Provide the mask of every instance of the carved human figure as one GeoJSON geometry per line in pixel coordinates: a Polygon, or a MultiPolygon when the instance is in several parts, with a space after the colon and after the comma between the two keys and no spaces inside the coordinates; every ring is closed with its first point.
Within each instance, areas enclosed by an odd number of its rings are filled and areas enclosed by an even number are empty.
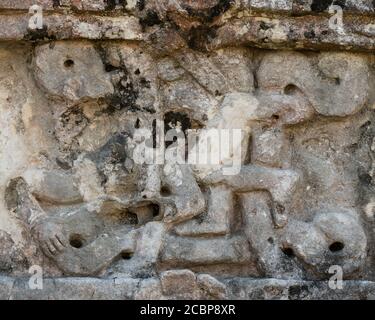
{"type": "MultiPolygon", "coordinates": [[[[51,215],[47,214],[41,207],[30,191],[29,187],[22,178],[16,178],[9,182],[7,193],[8,206],[24,221],[29,225],[31,233],[40,246],[44,254],[53,260],[65,274],[86,276],[98,274],[103,271],[119,258],[129,259],[134,255],[138,262],[133,271],[138,271],[146,264],[154,263],[158,253],[138,253],[136,248],[147,245],[141,243],[144,237],[143,232],[150,233],[147,224],[152,221],[159,221],[163,217],[158,215],[164,211],[165,202],[160,202],[156,199],[143,201],[139,200],[124,201],[115,197],[104,197],[90,203],[80,205],[74,210],[67,210],[63,212],[51,215]]],[[[147,236],[147,244],[154,237],[160,238],[163,227],[162,223],[155,222],[152,226],[154,232],[147,236]]],[[[157,241],[153,241],[153,248],[158,252],[157,241]]]]}
{"type": "MultiPolygon", "coordinates": [[[[257,76],[263,108],[264,112],[274,112],[276,119],[276,125],[294,125],[319,115],[325,117],[347,117],[360,111],[365,105],[368,95],[368,68],[366,59],[360,56],[335,53],[325,53],[317,56],[317,64],[313,65],[307,57],[302,54],[293,52],[266,53],[259,68],[257,76]],[[352,97],[350,86],[355,87],[356,97],[352,97]],[[287,100],[297,102],[292,109],[287,100]]],[[[342,265],[347,276],[364,265],[366,254],[366,237],[358,212],[346,207],[342,207],[333,212],[329,209],[314,214],[313,222],[304,222],[295,215],[281,232],[274,232],[267,217],[267,199],[242,195],[245,219],[245,232],[252,243],[264,272],[268,276],[272,277],[285,275],[285,255],[289,256],[289,263],[293,263],[290,257],[295,256],[307,272],[316,276],[326,275],[331,264],[342,265]],[[353,230],[347,230],[347,225],[353,225],[353,230]],[[264,232],[257,232],[260,227],[264,232]]],[[[269,132],[261,132],[260,141],[255,137],[254,160],[262,164],[266,163],[282,165],[291,165],[282,161],[283,157],[279,156],[283,149],[278,147],[279,152],[273,153],[261,144],[276,140],[270,139],[274,135],[272,127],[269,132]]],[[[282,143],[289,144],[288,139],[284,139],[282,143]]],[[[277,134],[282,134],[283,130],[277,130],[277,134]]]]}

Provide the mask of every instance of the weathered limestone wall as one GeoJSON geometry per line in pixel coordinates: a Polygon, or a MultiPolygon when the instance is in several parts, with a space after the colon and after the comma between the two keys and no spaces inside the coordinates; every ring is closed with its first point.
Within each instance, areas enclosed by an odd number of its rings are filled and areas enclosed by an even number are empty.
{"type": "Polygon", "coordinates": [[[120,0],[0,1],[0,299],[200,299],[331,299],[338,298],[371,299],[375,297],[375,256],[374,245],[375,179],[375,62],[372,52],[375,46],[375,5],[374,1],[258,0],[120,0]],[[198,163],[176,163],[172,161],[140,163],[138,149],[146,142],[149,151],[164,147],[170,154],[179,150],[172,137],[165,143],[156,139],[168,132],[180,137],[194,129],[199,141],[188,150],[182,145],[183,158],[190,161],[194,152],[201,149],[210,129],[241,130],[242,136],[220,163],[209,166],[198,163]],[[30,268],[43,274],[43,290],[30,287],[30,268]],[[238,172],[225,175],[238,150],[242,150],[238,172]],[[337,274],[344,279],[343,288],[333,288],[328,281],[337,274]],[[343,25],[330,24],[341,12],[343,25]]]}

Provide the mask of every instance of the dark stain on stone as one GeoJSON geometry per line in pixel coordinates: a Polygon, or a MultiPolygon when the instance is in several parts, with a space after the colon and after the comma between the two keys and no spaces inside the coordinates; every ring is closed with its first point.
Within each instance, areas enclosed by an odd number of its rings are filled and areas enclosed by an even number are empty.
{"type": "Polygon", "coordinates": [[[138,96],[138,91],[134,87],[132,82],[127,80],[129,79],[126,73],[118,84],[114,84],[115,90],[114,94],[109,95],[105,98],[109,106],[106,110],[106,113],[113,114],[117,110],[127,109],[127,110],[135,112],[136,111],[141,111],[140,107],[136,103],[138,96]]]}
{"type": "MultiPolygon", "coordinates": [[[[186,137],[187,131],[187,130],[191,129],[191,121],[188,115],[184,113],[180,112],[167,112],[164,117],[165,133],[166,133],[171,130],[174,130],[175,127],[179,126],[186,137]]],[[[170,147],[169,146],[174,143],[171,141],[167,141],[166,143],[166,147],[170,147]]]]}
{"type": "Polygon", "coordinates": [[[127,1],[125,0],[105,0],[106,5],[105,10],[110,11],[115,9],[117,5],[121,5],[124,9],[126,7],[127,3],[127,1]]]}
{"type": "Polygon", "coordinates": [[[143,11],[145,8],[145,0],[138,0],[136,6],[139,11],[143,11]]]}
{"type": "Polygon", "coordinates": [[[367,173],[359,173],[359,179],[362,184],[369,186],[373,184],[373,180],[371,176],[367,173]]]}
{"type": "Polygon", "coordinates": [[[149,82],[146,78],[142,77],[140,80],[141,87],[142,86],[145,88],[150,89],[151,87],[150,80],[149,82]]]}
{"type": "Polygon", "coordinates": [[[29,41],[41,41],[56,40],[56,37],[53,35],[49,35],[48,30],[46,24],[45,26],[44,24],[42,29],[38,29],[32,30],[34,29],[28,29],[26,34],[25,34],[23,39],[29,41]]]}
{"type": "Polygon", "coordinates": [[[148,10],[145,17],[139,19],[139,22],[142,27],[143,31],[144,30],[148,27],[151,27],[157,25],[161,25],[162,23],[158,15],[155,11],[149,10],[148,10]]]}
{"type": "MultiPolygon", "coordinates": [[[[150,108],[145,108],[141,109],[137,102],[139,95],[139,91],[135,87],[132,80],[129,72],[126,66],[121,60],[121,66],[114,66],[108,61],[106,51],[99,42],[95,47],[100,56],[103,63],[106,72],[118,72],[122,74],[122,76],[118,82],[114,84],[114,93],[110,94],[105,97],[103,102],[104,102],[109,106],[102,112],[111,115],[118,111],[123,110],[127,110],[133,112],[141,111],[145,111],[149,113],[155,113],[155,110],[150,108]]],[[[150,82],[145,79],[146,78],[141,78],[139,84],[140,85],[147,88],[151,87],[150,82]]]]}
{"type": "Polygon", "coordinates": [[[179,123],[183,132],[186,133],[188,129],[191,129],[191,121],[187,114],[180,112],[169,112],[164,115],[165,128],[165,132],[167,132],[175,127],[179,123]]]}
{"type": "Polygon", "coordinates": [[[88,159],[89,159],[95,163],[97,167],[102,178],[102,184],[106,184],[105,183],[107,179],[104,173],[106,166],[110,164],[114,165],[118,164],[121,165],[122,169],[127,172],[125,165],[125,162],[128,157],[126,152],[126,148],[127,140],[130,135],[125,132],[120,132],[122,133],[117,133],[109,139],[105,145],[98,150],[90,153],[87,155],[88,159]]]}
{"type": "Polygon", "coordinates": [[[56,8],[60,6],[60,0],[53,0],[53,8],[56,8]]]}
{"type": "Polygon", "coordinates": [[[234,0],[220,0],[219,3],[210,10],[211,12],[209,19],[212,19],[218,16],[219,16],[230,9],[230,8],[234,2],[234,0]]]}
{"type": "Polygon", "coordinates": [[[263,30],[267,30],[273,27],[272,26],[272,25],[265,23],[267,22],[261,21],[260,24],[260,29],[263,30]]]}
{"type": "Polygon", "coordinates": [[[308,286],[306,285],[292,285],[294,286],[290,286],[288,290],[288,296],[290,300],[299,300],[305,298],[308,294],[308,286]]]}
{"type": "Polygon", "coordinates": [[[332,4],[337,5],[343,8],[343,9],[346,8],[346,0],[336,0],[332,2],[334,3],[332,4]]]}
{"type": "Polygon", "coordinates": [[[331,5],[337,5],[343,8],[343,10],[346,6],[346,0],[313,0],[312,4],[311,5],[311,10],[315,12],[323,12],[328,9],[331,5]]]}
{"type": "Polygon", "coordinates": [[[65,128],[68,124],[72,124],[76,126],[81,125],[82,123],[86,124],[88,123],[88,119],[84,116],[83,111],[77,106],[68,110],[64,113],[60,117],[62,124],[65,128]]]}
{"type": "Polygon", "coordinates": [[[305,38],[310,39],[312,39],[316,37],[315,31],[313,30],[309,31],[304,32],[304,34],[305,38]]]}
{"type": "Polygon", "coordinates": [[[229,10],[234,2],[234,0],[219,0],[217,4],[211,8],[210,8],[206,10],[196,10],[187,5],[184,6],[184,8],[188,13],[192,17],[200,19],[207,22],[211,22],[217,17],[221,15],[225,12],[229,10]]]}
{"type": "Polygon", "coordinates": [[[60,168],[64,170],[68,170],[72,169],[72,165],[67,161],[63,159],[57,158],[56,159],[56,163],[60,168]]]}
{"type": "Polygon", "coordinates": [[[214,28],[203,25],[199,26],[198,26],[191,29],[187,36],[187,43],[189,47],[190,48],[194,50],[207,51],[207,45],[210,41],[216,37],[216,29],[214,28]]]}

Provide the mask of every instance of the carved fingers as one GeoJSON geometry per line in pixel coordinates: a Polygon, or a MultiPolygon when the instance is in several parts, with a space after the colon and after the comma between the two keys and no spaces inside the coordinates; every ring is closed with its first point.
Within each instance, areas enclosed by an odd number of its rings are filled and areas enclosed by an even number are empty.
{"type": "Polygon", "coordinates": [[[41,247],[43,251],[47,256],[51,257],[65,250],[68,246],[68,240],[64,234],[63,229],[60,223],[57,223],[53,221],[45,221],[45,220],[37,224],[35,228],[35,235],[38,240],[41,247]]]}

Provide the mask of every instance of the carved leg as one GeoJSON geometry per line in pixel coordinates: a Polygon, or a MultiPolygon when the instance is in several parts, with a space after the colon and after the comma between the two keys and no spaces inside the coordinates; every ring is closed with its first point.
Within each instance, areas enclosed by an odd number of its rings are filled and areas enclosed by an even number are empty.
{"type": "Polygon", "coordinates": [[[170,198],[175,202],[176,208],[176,213],[165,217],[165,221],[169,223],[179,223],[191,219],[204,211],[206,205],[204,196],[199,186],[189,165],[167,164],[164,168],[164,186],[168,188],[171,194],[170,198]]]}
{"type": "Polygon", "coordinates": [[[88,245],[82,248],[75,248],[70,246],[60,254],[55,257],[57,263],[61,270],[68,274],[82,276],[95,275],[112,264],[115,259],[127,254],[131,255],[135,252],[137,231],[128,232],[128,230],[123,230],[110,235],[106,234],[102,234],[94,241],[88,245]]]}
{"type": "Polygon", "coordinates": [[[223,175],[222,171],[218,171],[210,175],[204,179],[206,183],[213,184],[225,184],[231,188],[235,192],[247,192],[259,190],[266,190],[270,192],[275,203],[274,208],[274,221],[277,226],[281,227],[285,225],[287,221],[286,213],[290,206],[291,199],[296,190],[300,176],[296,171],[290,170],[285,170],[269,168],[253,165],[248,165],[241,168],[241,172],[237,175],[229,176],[223,175]]]}
{"type": "Polygon", "coordinates": [[[270,203],[269,195],[265,192],[251,192],[253,193],[242,194],[239,196],[243,212],[244,230],[251,247],[257,255],[259,264],[265,276],[270,277],[283,276],[283,270],[280,266],[281,256],[282,253],[279,247],[279,241],[273,226],[272,220],[272,216],[270,208],[270,203]]]}
{"type": "Polygon", "coordinates": [[[210,187],[210,196],[207,213],[199,216],[192,220],[190,220],[183,224],[176,226],[175,230],[178,235],[185,236],[222,235],[229,234],[230,230],[230,218],[233,213],[233,192],[226,185],[222,185],[218,186],[214,186],[210,187]]]}
{"type": "Polygon", "coordinates": [[[130,277],[141,278],[155,276],[156,274],[156,265],[159,259],[159,254],[164,242],[164,237],[166,232],[165,225],[160,222],[151,222],[140,229],[135,252],[133,257],[129,260],[125,260],[116,267],[114,271],[124,277],[130,277]]]}

